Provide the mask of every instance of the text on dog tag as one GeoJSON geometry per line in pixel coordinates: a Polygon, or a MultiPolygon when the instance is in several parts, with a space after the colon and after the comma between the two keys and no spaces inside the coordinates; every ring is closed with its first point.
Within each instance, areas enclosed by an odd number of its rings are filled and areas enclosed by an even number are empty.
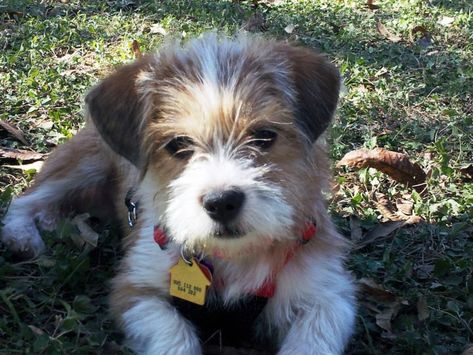
{"type": "Polygon", "coordinates": [[[206,292],[211,283],[211,273],[206,270],[202,270],[207,267],[204,265],[200,265],[198,261],[194,258],[190,264],[186,263],[181,257],[177,264],[170,269],[170,295],[199,305],[204,305],[205,302],[206,292]]]}

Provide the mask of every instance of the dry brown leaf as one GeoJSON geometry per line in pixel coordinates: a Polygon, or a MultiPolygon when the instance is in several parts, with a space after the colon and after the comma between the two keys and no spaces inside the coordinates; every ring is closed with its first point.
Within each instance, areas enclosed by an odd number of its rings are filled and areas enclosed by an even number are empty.
{"type": "Polygon", "coordinates": [[[389,70],[387,68],[383,67],[375,73],[374,76],[376,78],[387,76],[389,76],[389,70]]]}
{"type": "Polygon", "coordinates": [[[5,130],[17,140],[21,142],[22,144],[27,145],[29,145],[28,144],[24,136],[23,132],[22,132],[17,128],[6,122],[7,121],[0,120],[0,126],[5,130]]]}
{"type": "Polygon", "coordinates": [[[415,224],[422,222],[422,217],[414,215],[411,215],[406,221],[405,219],[406,224],[410,225],[415,224]]]}
{"type": "Polygon", "coordinates": [[[382,216],[387,220],[394,221],[406,221],[407,224],[412,224],[420,222],[421,218],[412,214],[413,208],[414,203],[408,199],[397,198],[395,202],[397,210],[394,210],[394,206],[387,197],[383,194],[378,194],[377,192],[375,203],[382,216]]]}
{"type": "Polygon", "coordinates": [[[353,248],[359,249],[382,238],[388,237],[392,233],[398,229],[404,226],[418,223],[422,221],[422,218],[418,216],[412,216],[407,219],[399,221],[392,221],[381,223],[369,231],[365,234],[360,242],[353,248]]]}
{"type": "Polygon", "coordinates": [[[139,43],[137,40],[133,40],[132,45],[132,50],[134,54],[135,58],[135,59],[139,59],[143,56],[142,55],[140,48],[139,43]]]}
{"type": "Polygon", "coordinates": [[[44,333],[45,332],[41,329],[33,325],[28,325],[28,329],[29,327],[33,333],[37,335],[43,335],[44,333]]]}
{"type": "Polygon", "coordinates": [[[91,228],[87,222],[90,216],[89,214],[85,213],[76,216],[71,220],[72,224],[76,226],[80,233],[80,239],[75,241],[80,245],[87,243],[93,247],[97,247],[98,239],[99,235],[91,228]]]}
{"type": "Polygon", "coordinates": [[[361,84],[357,86],[355,90],[358,92],[363,94],[368,92],[369,91],[367,87],[363,84],[361,84]]]}
{"type": "Polygon", "coordinates": [[[359,218],[355,216],[351,215],[353,216],[350,216],[350,224],[351,236],[351,240],[355,242],[359,242],[361,240],[362,236],[361,224],[359,218]]]}
{"type": "Polygon", "coordinates": [[[378,21],[376,25],[378,33],[379,33],[384,37],[390,41],[394,43],[400,42],[402,39],[402,38],[389,32],[387,28],[379,21],[378,21]]]}
{"type": "Polygon", "coordinates": [[[397,315],[399,311],[401,306],[400,302],[396,301],[391,304],[384,310],[375,315],[377,325],[390,333],[392,332],[391,322],[397,315]]]}
{"type": "Polygon", "coordinates": [[[167,35],[167,31],[164,28],[160,23],[156,23],[156,24],[151,25],[150,29],[150,33],[153,34],[162,34],[160,35],[165,36],[167,35]]]}
{"type": "Polygon", "coordinates": [[[21,170],[23,171],[34,170],[38,173],[41,169],[44,163],[44,161],[36,161],[34,162],[29,164],[11,165],[6,165],[8,164],[3,165],[3,166],[8,168],[21,170]]]}
{"type": "Polygon", "coordinates": [[[8,168],[21,170],[24,171],[34,170],[38,173],[41,169],[44,163],[43,161],[37,161],[29,164],[13,165],[3,165],[3,166],[8,168]]]}
{"type": "Polygon", "coordinates": [[[443,16],[442,18],[437,21],[437,23],[445,27],[450,27],[453,23],[455,20],[455,18],[446,16],[443,16]]]}
{"type": "Polygon", "coordinates": [[[338,162],[337,167],[346,166],[358,168],[371,167],[379,170],[388,175],[393,179],[409,186],[417,186],[425,182],[426,174],[419,165],[410,161],[408,157],[404,154],[387,150],[383,148],[377,148],[372,150],[362,149],[349,152],[338,162]]]}
{"type": "Polygon", "coordinates": [[[32,151],[25,150],[19,149],[4,148],[0,148],[0,158],[15,159],[26,161],[31,160],[38,160],[42,159],[45,155],[46,154],[39,153],[32,151]]]}
{"type": "Polygon", "coordinates": [[[397,198],[395,202],[397,208],[399,212],[406,216],[408,216],[412,215],[414,203],[413,201],[408,200],[400,198],[397,198]]]}
{"type": "Polygon", "coordinates": [[[459,171],[463,176],[464,174],[464,180],[468,182],[472,182],[473,180],[473,164],[470,164],[459,169],[459,171]]]}
{"type": "Polygon", "coordinates": [[[367,7],[372,10],[377,9],[380,7],[372,2],[374,1],[372,0],[367,0],[366,7],[367,7]]]}
{"type": "Polygon", "coordinates": [[[296,27],[292,24],[288,24],[284,29],[285,32],[289,34],[292,34],[295,28],[296,27]]]}
{"type": "Polygon", "coordinates": [[[267,30],[266,20],[265,19],[264,15],[260,12],[256,12],[252,15],[251,15],[243,26],[243,29],[250,32],[263,32],[267,30]]]}
{"type": "Polygon", "coordinates": [[[381,213],[384,218],[391,221],[398,221],[403,219],[395,213],[392,208],[392,205],[388,199],[384,196],[381,197],[383,198],[379,198],[375,203],[377,207],[377,208],[381,213]]]}
{"type": "MultiPolygon", "coordinates": [[[[421,25],[419,25],[412,28],[411,32],[411,36],[413,36],[418,33],[421,33],[423,37],[424,36],[429,33],[426,27],[421,25]]],[[[412,40],[414,39],[412,38],[411,38],[412,40]]]]}
{"type": "Polygon", "coordinates": [[[361,291],[369,295],[373,296],[377,299],[384,302],[392,302],[396,299],[395,295],[391,292],[385,289],[373,280],[368,278],[364,278],[358,279],[358,283],[360,286],[361,291]]]}
{"type": "Polygon", "coordinates": [[[420,296],[418,300],[416,305],[418,314],[418,319],[419,321],[423,321],[429,318],[430,313],[425,296],[420,296]]]}
{"type": "Polygon", "coordinates": [[[422,279],[427,279],[431,278],[431,275],[434,270],[434,265],[430,264],[421,264],[423,265],[416,266],[414,270],[417,278],[422,279]]]}
{"type": "Polygon", "coordinates": [[[419,25],[420,26],[416,26],[411,30],[410,35],[410,42],[416,42],[416,44],[424,48],[425,48],[429,47],[432,43],[432,36],[425,26],[419,25]],[[416,35],[420,33],[420,36],[416,35]]]}
{"type": "Polygon", "coordinates": [[[391,221],[389,222],[381,223],[365,234],[363,238],[358,244],[354,246],[355,249],[359,249],[380,239],[388,236],[396,230],[400,228],[408,222],[406,221],[391,221]]]}

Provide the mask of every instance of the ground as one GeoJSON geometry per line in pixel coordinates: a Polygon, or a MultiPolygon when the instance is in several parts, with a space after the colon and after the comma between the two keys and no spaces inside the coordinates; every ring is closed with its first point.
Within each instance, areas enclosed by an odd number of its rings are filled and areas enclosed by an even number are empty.
{"type": "MultiPolygon", "coordinates": [[[[335,181],[330,208],[339,229],[354,244],[347,263],[359,285],[359,310],[356,333],[347,350],[347,354],[461,354],[473,340],[473,183],[473,5],[470,0],[385,0],[369,5],[360,0],[308,1],[126,1],[6,1],[0,3],[0,121],[0,216],[4,213],[12,196],[22,191],[34,176],[36,165],[28,165],[39,158],[30,152],[45,154],[73,135],[82,125],[82,99],[87,89],[115,67],[133,59],[131,43],[137,39],[143,52],[154,49],[169,37],[186,38],[211,29],[232,33],[242,28],[269,36],[298,42],[322,51],[339,67],[344,79],[342,98],[330,136],[334,163],[354,149],[381,147],[406,154],[411,161],[420,165],[427,175],[426,185],[409,188],[372,168],[355,169],[334,167],[335,181]],[[21,155],[7,155],[5,148],[28,150],[21,155]],[[8,132],[6,124],[18,128],[20,132],[8,132]]],[[[45,234],[48,252],[35,261],[18,261],[0,245],[0,354],[29,353],[128,353],[121,343],[121,336],[107,314],[108,283],[120,253],[116,231],[108,228],[100,233],[97,248],[90,243],[83,244],[76,226],[66,220],[56,232],[45,234]]]]}

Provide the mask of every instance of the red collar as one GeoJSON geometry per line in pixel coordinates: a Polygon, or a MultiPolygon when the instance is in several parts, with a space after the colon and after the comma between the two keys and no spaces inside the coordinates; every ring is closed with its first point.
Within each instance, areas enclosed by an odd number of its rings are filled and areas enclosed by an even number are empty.
{"type": "Polygon", "coordinates": [[[300,247],[306,244],[315,237],[317,231],[315,222],[311,221],[307,221],[305,224],[305,228],[302,233],[302,236],[294,246],[287,251],[283,265],[278,269],[273,271],[271,277],[265,281],[265,282],[255,293],[256,296],[266,298],[270,298],[274,296],[276,289],[276,284],[275,280],[277,275],[282,269],[294,256],[300,247]]]}
{"type": "MultiPolygon", "coordinates": [[[[270,298],[274,295],[276,288],[276,284],[275,279],[277,275],[281,270],[294,256],[299,248],[307,243],[316,236],[316,225],[314,221],[309,221],[305,223],[305,227],[302,233],[301,237],[298,241],[293,247],[289,248],[286,254],[284,263],[283,263],[282,267],[277,270],[273,270],[271,275],[259,289],[254,292],[255,296],[266,298],[270,298]]],[[[153,234],[155,242],[156,242],[162,250],[166,249],[169,239],[164,229],[159,226],[160,225],[155,225],[153,234]]]]}

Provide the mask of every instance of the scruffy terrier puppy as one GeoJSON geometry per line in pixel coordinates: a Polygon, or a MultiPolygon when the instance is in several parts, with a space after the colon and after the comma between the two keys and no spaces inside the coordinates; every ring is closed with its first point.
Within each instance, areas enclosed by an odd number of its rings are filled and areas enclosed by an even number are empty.
{"type": "Polygon", "coordinates": [[[126,254],[113,284],[111,307],[133,351],[145,354],[201,354],[203,342],[217,331],[225,343],[253,337],[271,344],[279,354],[341,354],[353,330],[355,313],[353,283],[343,267],[345,241],[335,230],[327,212],[324,196],[330,181],[329,163],[322,134],[328,126],[337,104],[340,81],[338,70],[322,56],[310,50],[279,42],[246,35],[229,38],[208,34],[183,45],[169,44],[156,54],[149,55],[119,69],[93,88],[86,97],[87,125],[72,139],[52,153],[31,188],[13,202],[3,222],[2,240],[14,250],[36,255],[45,249],[37,228],[52,229],[58,217],[72,212],[99,211],[123,221],[126,254]],[[127,213],[132,227],[127,226],[127,213]]]}

